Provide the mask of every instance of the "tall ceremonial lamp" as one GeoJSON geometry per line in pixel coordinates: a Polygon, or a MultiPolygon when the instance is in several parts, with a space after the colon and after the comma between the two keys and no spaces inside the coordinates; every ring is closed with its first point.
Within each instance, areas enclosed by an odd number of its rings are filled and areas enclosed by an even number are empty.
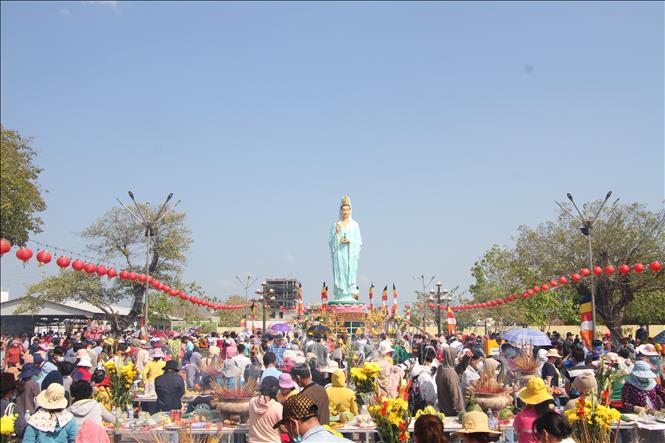
{"type": "Polygon", "coordinates": [[[149,322],[148,315],[148,308],[149,302],[148,295],[150,281],[149,274],[151,238],[157,236],[157,228],[159,224],[167,215],[173,211],[181,201],[180,200],[170,207],[166,207],[173,196],[173,192],[169,194],[164,202],[155,215],[150,214],[150,204],[146,202],[143,209],[138,205],[131,190],[127,192],[136,209],[136,213],[127,206],[119,199],[116,200],[135,218],[135,220],[144,227],[146,240],[146,257],[145,274],[146,278],[145,283],[143,311],[142,330],[143,337],[147,339],[149,322]]]}
{"type": "MultiPolygon", "coordinates": [[[[589,269],[593,269],[593,263],[592,240],[591,229],[598,219],[606,203],[612,195],[612,191],[609,191],[606,195],[604,200],[596,212],[593,217],[589,217],[590,206],[586,203],[583,204],[584,213],[580,211],[575,202],[572,195],[569,193],[565,194],[571,202],[579,217],[575,215],[568,209],[560,203],[556,202],[558,206],[583,226],[580,229],[581,233],[588,238],[589,258],[589,269]]],[[[594,276],[592,272],[590,283],[592,313],[591,338],[596,338],[596,320],[595,297],[595,285],[594,276]]],[[[620,200],[617,199],[614,204],[620,200]]]]}

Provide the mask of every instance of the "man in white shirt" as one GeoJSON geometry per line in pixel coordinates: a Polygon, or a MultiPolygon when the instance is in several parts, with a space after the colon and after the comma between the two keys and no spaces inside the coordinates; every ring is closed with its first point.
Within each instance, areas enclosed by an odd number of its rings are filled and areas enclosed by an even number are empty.
{"type": "Polygon", "coordinates": [[[237,346],[238,354],[230,359],[236,363],[236,364],[240,369],[240,373],[243,378],[243,382],[247,382],[244,379],[245,368],[251,363],[250,359],[244,355],[245,345],[241,343],[237,346]]]}
{"type": "Polygon", "coordinates": [[[480,378],[479,374],[482,361],[484,360],[484,356],[482,352],[478,350],[472,350],[473,354],[466,369],[461,375],[462,389],[463,394],[466,395],[466,388],[473,386],[480,378]]]}

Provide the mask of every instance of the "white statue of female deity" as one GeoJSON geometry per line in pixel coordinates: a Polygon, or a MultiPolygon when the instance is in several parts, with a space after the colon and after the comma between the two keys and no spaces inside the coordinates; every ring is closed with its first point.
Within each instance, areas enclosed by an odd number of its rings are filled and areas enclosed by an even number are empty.
{"type": "Polygon", "coordinates": [[[360,303],[354,298],[357,291],[357,283],[356,279],[359,257],[362,243],[359,225],[351,216],[352,209],[349,197],[344,197],[341,202],[339,218],[331,229],[329,237],[329,245],[332,258],[334,283],[334,293],[335,299],[329,303],[334,304],[349,304],[360,303]]]}

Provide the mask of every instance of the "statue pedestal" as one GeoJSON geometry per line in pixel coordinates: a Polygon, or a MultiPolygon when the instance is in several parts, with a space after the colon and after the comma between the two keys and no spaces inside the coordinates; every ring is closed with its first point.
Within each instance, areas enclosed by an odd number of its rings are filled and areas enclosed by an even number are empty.
{"type": "Polygon", "coordinates": [[[329,305],[333,305],[340,306],[349,305],[353,306],[358,305],[364,305],[363,301],[356,300],[354,296],[346,296],[348,297],[339,298],[328,302],[329,305]]]}
{"type": "Polygon", "coordinates": [[[365,305],[354,300],[355,303],[351,304],[341,304],[331,305],[327,308],[334,313],[334,317],[339,326],[343,326],[348,333],[354,333],[357,328],[364,328],[367,320],[368,310],[365,305]]]}

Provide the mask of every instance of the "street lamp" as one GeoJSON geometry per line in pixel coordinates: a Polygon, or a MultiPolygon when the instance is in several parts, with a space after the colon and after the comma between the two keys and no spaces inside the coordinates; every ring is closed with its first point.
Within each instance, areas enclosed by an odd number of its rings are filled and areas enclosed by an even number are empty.
{"type": "Polygon", "coordinates": [[[251,275],[247,275],[245,281],[244,281],[237,275],[235,275],[235,277],[244,288],[245,292],[245,302],[249,301],[248,300],[248,290],[258,279],[258,277],[252,277],[251,275]]]}
{"type": "Polygon", "coordinates": [[[441,309],[440,309],[442,297],[443,295],[443,299],[446,303],[446,312],[452,298],[449,294],[448,290],[442,288],[443,284],[440,281],[436,283],[437,291],[436,289],[437,304],[436,308],[437,308],[436,316],[437,324],[437,333],[440,339],[441,333],[441,309]]]}
{"type": "Polygon", "coordinates": [[[268,284],[265,280],[262,284],[262,289],[254,292],[262,297],[260,299],[256,300],[262,304],[262,334],[265,334],[266,328],[266,302],[274,302],[276,299],[274,295],[274,288],[267,289],[268,284]]]}
{"type": "MultiPolygon", "coordinates": [[[[592,242],[591,229],[598,219],[600,214],[606,203],[612,195],[612,191],[609,191],[595,214],[591,218],[589,212],[590,208],[588,204],[584,202],[583,206],[584,212],[580,211],[575,202],[572,195],[569,193],[565,194],[571,202],[576,211],[578,216],[575,215],[568,209],[560,203],[556,201],[557,205],[574,219],[582,225],[580,229],[581,233],[588,238],[589,260],[589,269],[593,269],[593,263],[592,242]]],[[[592,337],[596,338],[596,319],[594,275],[591,274],[590,287],[592,307],[592,337]]],[[[615,203],[619,200],[617,199],[614,203],[615,203]]]]}
{"type": "Polygon", "coordinates": [[[174,194],[170,193],[160,208],[154,215],[150,213],[150,205],[147,201],[142,209],[136,201],[132,191],[127,192],[136,209],[136,213],[118,199],[117,200],[121,205],[125,209],[133,216],[136,221],[144,227],[146,240],[146,258],[145,273],[146,277],[144,294],[143,315],[142,326],[144,338],[147,338],[148,328],[148,306],[149,302],[148,298],[149,284],[150,244],[151,237],[157,236],[157,229],[158,225],[169,213],[173,211],[180,202],[180,200],[172,206],[166,207],[174,194]]]}

